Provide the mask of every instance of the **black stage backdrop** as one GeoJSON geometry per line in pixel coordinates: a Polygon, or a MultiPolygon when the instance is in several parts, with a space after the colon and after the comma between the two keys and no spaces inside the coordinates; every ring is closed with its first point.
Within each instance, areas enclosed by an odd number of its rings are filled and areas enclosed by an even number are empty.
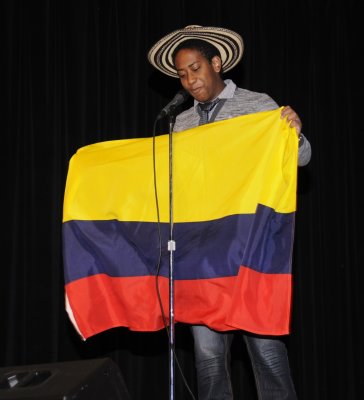
{"type": "MultiPolygon", "coordinates": [[[[2,152],[1,200],[2,218],[0,305],[1,324],[0,367],[110,357],[118,363],[133,399],[167,399],[169,390],[168,375],[168,340],[165,331],[153,333],[135,333],[122,328],[108,331],[82,342],[65,314],[64,299],[61,229],[63,195],[69,159],[79,147],[100,141],[124,138],[152,136],[154,118],[180,87],[178,80],[163,76],[149,65],[145,56],[150,46],[164,34],[190,24],[221,26],[238,31],[244,38],[245,51],[242,63],[225,76],[245,88],[270,94],[281,105],[290,104],[299,114],[303,122],[303,131],[311,141],[313,154],[310,164],[299,170],[298,206],[294,258],[294,303],[292,319],[292,333],[287,339],[292,370],[299,398],[304,400],[355,399],[360,397],[359,384],[363,382],[363,349],[359,326],[362,315],[362,293],[359,261],[363,256],[363,246],[359,242],[361,228],[360,209],[362,179],[361,170],[363,123],[359,105],[362,71],[358,64],[362,56],[360,16],[353,1],[293,0],[187,1],[48,0],[38,1],[5,0],[1,4],[1,95],[3,99],[1,128],[2,152]]],[[[236,399],[256,399],[253,376],[245,348],[239,340],[233,343],[232,375],[236,399]]],[[[180,363],[192,390],[196,393],[196,386],[191,337],[187,326],[176,326],[176,345],[180,363]]],[[[176,399],[188,399],[189,395],[176,370],[176,399]]],[[[166,127],[159,127],[160,133],[167,133],[166,127]]]]}

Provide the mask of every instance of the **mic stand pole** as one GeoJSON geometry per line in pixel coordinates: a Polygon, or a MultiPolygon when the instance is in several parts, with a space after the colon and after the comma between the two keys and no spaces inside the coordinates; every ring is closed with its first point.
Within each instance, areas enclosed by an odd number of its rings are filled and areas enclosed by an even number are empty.
{"type": "Polygon", "coordinates": [[[173,137],[172,133],[175,120],[175,116],[172,111],[169,116],[169,202],[170,234],[168,244],[168,251],[170,252],[169,263],[169,336],[169,368],[170,400],[174,400],[175,390],[174,380],[175,380],[174,356],[175,346],[174,312],[174,252],[176,249],[176,245],[173,236],[173,145],[172,141],[173,137]]]}

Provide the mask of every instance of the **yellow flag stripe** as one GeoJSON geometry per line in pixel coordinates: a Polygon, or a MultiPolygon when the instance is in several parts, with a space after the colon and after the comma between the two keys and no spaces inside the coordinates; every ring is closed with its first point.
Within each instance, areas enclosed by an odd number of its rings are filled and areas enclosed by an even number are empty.
{"type": "MultiPolygon", "coordinates": [[[[280,119],[281,108],[276,110],[252,114],[221,121],[173,134],[173,212],[174,222],[206,221],[221,218],[228,215],[254,213],[259,203],[272,208],[277,212],[286,213],[295,211],[296,203],[297,137],[295,130],[289,127],[285,120],[280,119]]],[[[94,144],[80,148],[70,161],[65,193],[63,221],[76,220],[110,220],[155,222],[157,218],[155,199],[153,168],[153,138],[148,138],[109,141],[94,144]]],[[[162,135],[155,138],[157,186],[161,222],[169,222],[169,135],[162,135]]]]}

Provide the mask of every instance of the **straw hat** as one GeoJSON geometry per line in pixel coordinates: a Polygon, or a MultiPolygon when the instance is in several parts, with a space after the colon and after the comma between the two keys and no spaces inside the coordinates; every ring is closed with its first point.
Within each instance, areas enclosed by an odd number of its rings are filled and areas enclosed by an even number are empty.
{"type": "Polygon", "coordinates": [[[241,59],[243,54],[244,46],[242,37],[237,33],[228,29],[217,27],[205,27],[198,25],[189,25],[182,29],[176,30],[160,39],[148,52],[148,59],[151,64],[163,73],[173,77],[178,78],[173,62],[172,57],[175,48],[182,42],[188,39],[198,39],[207,41],[216,47],[219,51],[221,56],[223,72],[228,71],[237,65],[241,59]]]}

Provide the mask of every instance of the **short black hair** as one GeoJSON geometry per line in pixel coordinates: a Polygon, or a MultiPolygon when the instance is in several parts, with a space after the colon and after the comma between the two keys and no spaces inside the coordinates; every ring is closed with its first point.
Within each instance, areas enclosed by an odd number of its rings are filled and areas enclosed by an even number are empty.
{"type": "Polygon", "coordinates": [[[218,56],[221,60],[221,55],[218,49],[214,45],[207,41],[199,39],[188,39],[183,41],[177,45],[172,54],[173,63],[175,63],[175,59],[178,52],[183,49],[194,49],[198,51],[211,63],[213,57],[218,56]]]}

